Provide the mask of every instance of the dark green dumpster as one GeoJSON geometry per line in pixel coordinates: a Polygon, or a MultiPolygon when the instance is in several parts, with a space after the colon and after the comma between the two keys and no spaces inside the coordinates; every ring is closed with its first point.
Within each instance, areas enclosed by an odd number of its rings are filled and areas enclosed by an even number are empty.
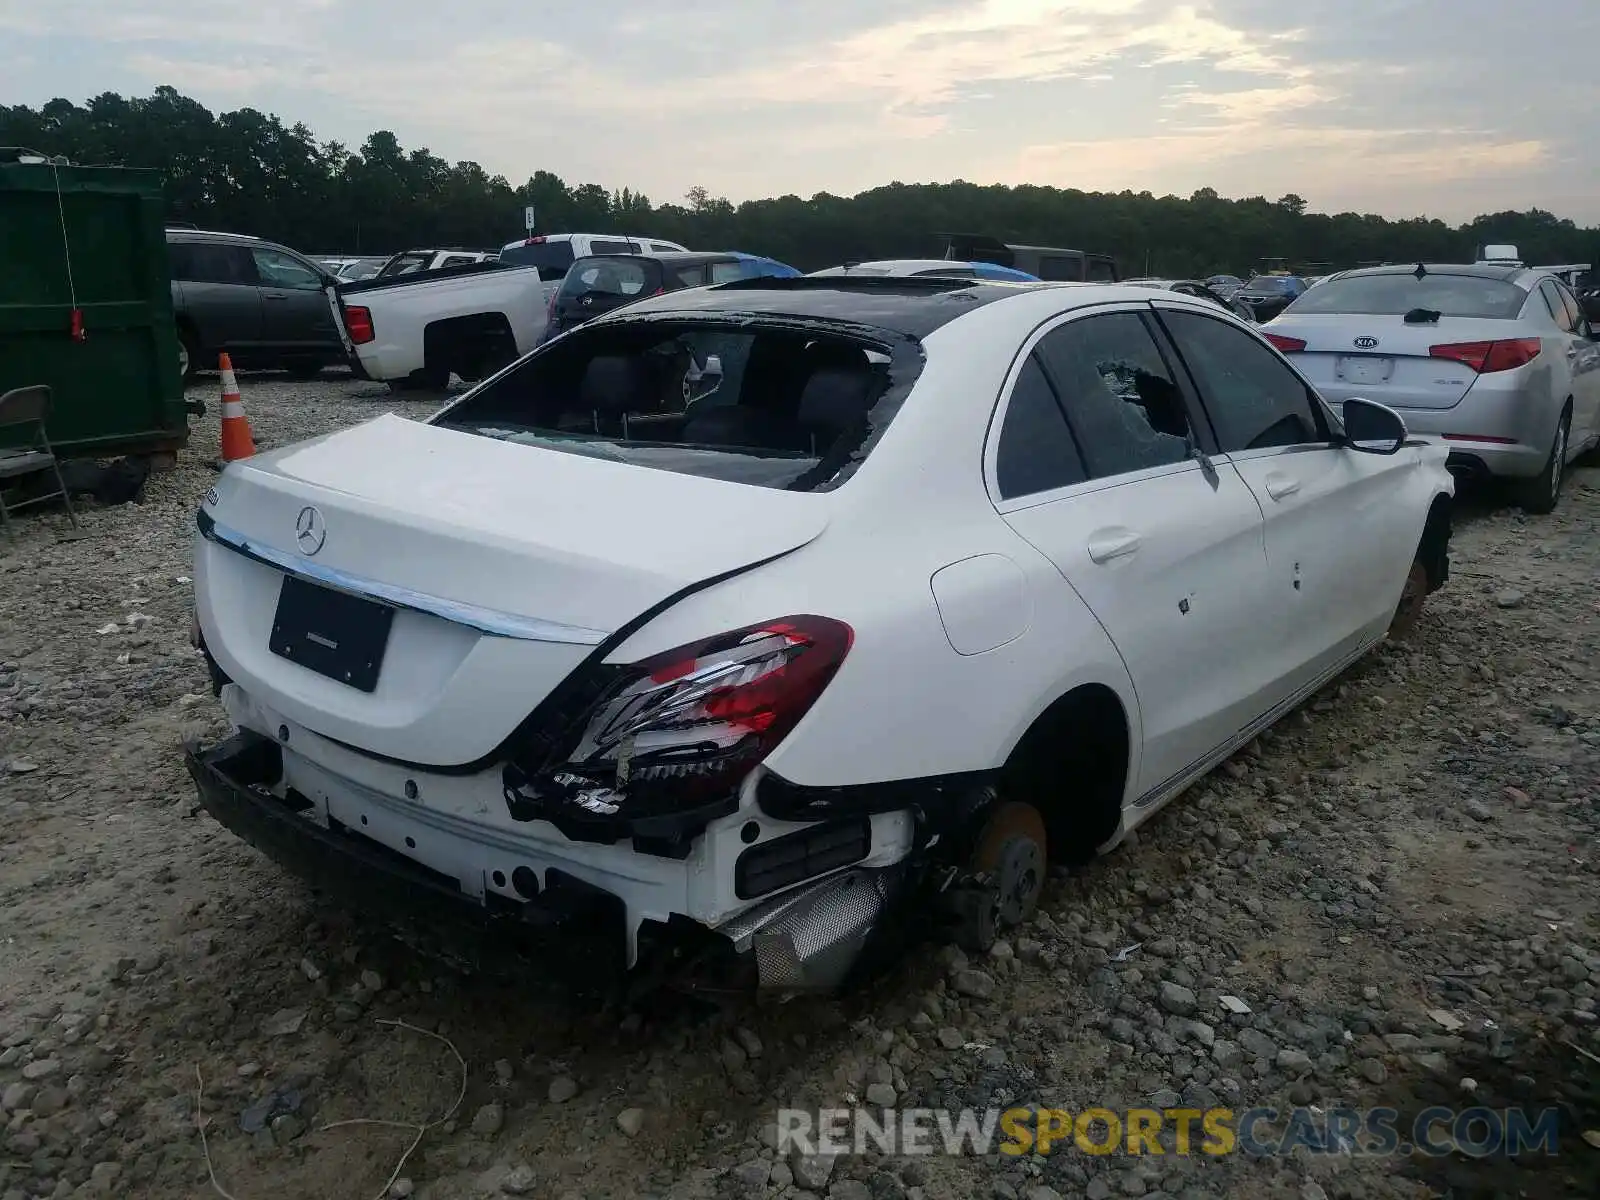
{"type": "MultiPolygon", "coordinates": [[[[47,433],[62,456],[107,456],[172,452],[187,441],[188,431],[171,300],[160,176],[154,171],[63,165],[24,151],[0,148],[0,393],[19,386],[49,384],[55,396],[47,433]]],[[[0,448],[17,440],[0,432],[0,448]]]]}

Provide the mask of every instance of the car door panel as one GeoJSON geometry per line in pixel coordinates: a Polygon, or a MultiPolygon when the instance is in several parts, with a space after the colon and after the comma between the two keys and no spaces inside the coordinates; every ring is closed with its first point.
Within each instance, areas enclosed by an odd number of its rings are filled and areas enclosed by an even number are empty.
{"type": "Polygon", "coordinates": [[[1252,648],[1259,632],[1262,583],[1267,572],[1261,514],[1252,494],[1235,472],[1221,470],[1215,487],[1197,463],[1127,476],[1107,486],[1074,489],[1077,494],[1003,513],[1009,526],[1050,560],[1099,621],[1124,661],[1138,700],[1145,738],[1134,796],[1152,795],[1230,740],[1271,704],[1271,681],[1256,668],[1252,648]]]}
{"type": "Polygon", "coordinates": [[[1271,606],[1258,651],[1273,659],[1280,701],[1293,696],[1381,634],[1392,615],[1417,548],[1407,506],[1395,502],[1416,456],[1407,452],[1389,456],[1361,452],[1335,443],[1333,424],[1310,388],[1278,355],[1254,335],[1206,312],[1157,307],[1191,375],[1226,458],[1256,497],[1263,515],[1271,606]]]}
{"type": "Polygon", "coordinates": [[[203,346],[211,350],[249,349],[259,345],[262,338],[262,307],[253,262],[247,248],[227,243],[179,242],[172,247],[172,269],[179,286],[184,312],[198,333],[203,346]]]}
{"type": "Polygon", "coordinates": [[[251,252],[261,283],[263,341],[274,348],[286,350],[313,350],[342,349],[338,332],[320,276],[310,265],[275,248],[257,246],[251,252]]]}
{"type": "Polygon", "coordinates": [[[1283,599],[1287,691],[1297,690],[1380,634],[1389,621],[1417,548],[1401,507],[1394,502],[1403,485],[1399,475],[1413,466],[1412,454],[1384,456],[1341,447],[1309,446],[1231,454],[1229,459],[1260,501],[1265,519],[1267,555],[1274,587],[1283,599]]]}
{"type": "Polygon", "coordinates": [[[1267,568],[1260,507],[1237,472],[1190,454],[1188,405],[1148,321],[1149,306],[1122,306],[1071,317],[1034,335],[1014,369],[988,453],[992,490],[1002,517],[1015,532],[1049,560],[1102,626],[1124,662],[1136,694],[1144,738],[1133,796],[1153,799],[1231,740],[1270,704],[1270,682],[1250,648],[1263,620],[1267,568]],[[1068,462],[1060,470],[1040,467],[1045,457],[1068,462]]]}

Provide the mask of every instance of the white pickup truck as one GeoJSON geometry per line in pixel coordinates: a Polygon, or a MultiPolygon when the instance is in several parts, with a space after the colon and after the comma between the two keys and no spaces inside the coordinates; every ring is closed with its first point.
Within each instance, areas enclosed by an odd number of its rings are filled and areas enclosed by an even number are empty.
{"type": "Polygon", "coordinates": [[[594,253],[640,253],[684,248],[663,240],[608,235],[568,234],[521,240],[503,249],[499,261],[447,267],[418,275],[374,279],[339,286],[338,297],[351,365],[357,376],[389,383],[392,389],[444,388],[453,373],[469,383],[484,378],[535,348],[544,332],[550,301],[573,260],[594,253]]]}

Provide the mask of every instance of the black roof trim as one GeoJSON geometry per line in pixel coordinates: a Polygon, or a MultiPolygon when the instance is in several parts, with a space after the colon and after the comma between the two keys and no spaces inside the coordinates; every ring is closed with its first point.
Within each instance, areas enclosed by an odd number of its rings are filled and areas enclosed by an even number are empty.
{"type": "Polygon", "coordinates": [[[944,275],[919,275],[905,276],[865,274],[832,276],[806,275],[790,277],[757,277],[729,282],[718,286],[723,290],[749,289],[754,290],[772,289],[790,291],[812,290],[855,291],[903,290],[908,291],[948,291],[972,286],[973,278],[944,275]]]}
{"type": "Polygon", "coordinates": [[[761,319],[838,324],[921,340],[942,326],[982,306],[1019,294],[1017,285],[948,277],[839,276],[831,277],[800,276],[791,278],[762,277],[674,292],[633,303],[599,319],[608,323],[638,319],[761,319]]]}

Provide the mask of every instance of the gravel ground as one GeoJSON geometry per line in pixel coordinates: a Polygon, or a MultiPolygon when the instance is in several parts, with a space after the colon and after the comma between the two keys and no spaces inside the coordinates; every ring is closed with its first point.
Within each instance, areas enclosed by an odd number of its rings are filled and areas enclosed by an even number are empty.
{"type": "MultiPolygon", "coordinates": [[[[212,1195],[196,1118],[197,1069],[218,1189],[234,1197],[664,1197],[956,1198],[1578,1196],[1600,1195],[1600,1153],[1580,1137],[1600,1124],[1588,1051],[1599,1052],[1600,872],[1600,469],[1579,470],[1553,518],[1468,501],[1454,544],[1455,574],[1405,647],[1386,647],[1162,813],[1133,843],[1083,872],[1055,878],[1037,922],[982,963],[945,949],[843,1000],[705,1005],[658,997],[633,1011],[588,1009],[525,980],[490,982],[449,973],[328,907],[195,809],[180,742],[226,732],[187,637],[191,518],[217,449],[214,415],[202,420],[176,471],[152,477],[143,504],[89,511],[77,540],[55,513],[27,517],[18,544],[0,555],[0,1198],[212,1195]],[[909,1106],[1280,1106],[1562,1105],[1561,1154],[1527,1161],[1306,1156],[988,1156],[784,1161],[768,1148],[776,1108],[845,1104],[852,1095],[909,1106]],[[465,1059],[465,1098],[390,1178],[417,1129],[339,1121],[430,1122],[449,1110],[463,1084],[452,1047],[465,1059]]],[[[390,410],[424,416],[439,397],[399,401],[380,387],[332,377],[309,385],[256,375],[243,383],[258,438],[277,445],[390,410]]]]}

